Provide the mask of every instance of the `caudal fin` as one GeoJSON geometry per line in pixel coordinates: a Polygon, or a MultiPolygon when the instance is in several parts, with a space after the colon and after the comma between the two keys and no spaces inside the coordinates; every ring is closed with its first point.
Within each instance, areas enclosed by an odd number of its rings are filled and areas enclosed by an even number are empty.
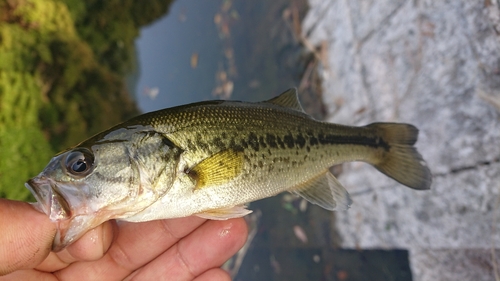
{"type": "Polygon", "coordinates": [[[372,163],[378,170],[397,181],[413,189],[422,190],[430,189],[432,181],[432,175],[426,163],[420,154],[416,149],[414,145],[418,137],[418,129],[412,125],[399,123],[372,123],[366,127],[372,129],[388,144],[388,149],[376,163],[372,163]]]}

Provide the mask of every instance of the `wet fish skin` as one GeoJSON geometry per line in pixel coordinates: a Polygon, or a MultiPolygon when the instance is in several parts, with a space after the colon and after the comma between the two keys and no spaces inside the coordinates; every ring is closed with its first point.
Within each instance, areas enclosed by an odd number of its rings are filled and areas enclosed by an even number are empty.
{"type": "Polygon", "coordinates": [[[431,184],[431,172],[414,146],[419,132],[413,125],[392,123],[375,123],[362,127],[347,126],[317,121],[305,114],[298,101],[294,88],[269,101],[254,103],[227,101],[209,101],[171,108],[141,115],[105,131],[54,157],[41,174],[26,183],[44,210],[58,226],[58,235],[54,241],[54,249],[59,250],[71,243],[90,229],[109,219],[140,221],[196,215],[212,219],[224,219],[242,216],[249,213],[242,205],[249,202],[275,195],[288,190],[328,210],[347,209],[351,203],[348,193],[328,170],[330,166],[348,161],[363,161],[371,164],[388,176],[414,189],[429,189],[431,184]]]}

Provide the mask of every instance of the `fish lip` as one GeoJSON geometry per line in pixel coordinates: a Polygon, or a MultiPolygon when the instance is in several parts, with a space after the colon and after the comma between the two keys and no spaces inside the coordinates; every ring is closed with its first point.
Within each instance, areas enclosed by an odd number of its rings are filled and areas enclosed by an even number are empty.
{"type": "Polygon", "coordinates": [[[30,191],[38,202],[41,208],[49,217],[53,222],[64,220],[71,218],[71,210],[67,201],[58,190],[57,185],[53,181],[48,178],[42,176],[33,178],[27,181],[25,185],[30,191]]]}
{"type": "Polygon", "coordinates": [[[65,191],[64,189],[57,185],[57,183],[50,178],[42,174],[29,180],[25,184],[26,188],[28,188],[37,201],[36,209],[46,214],[55,225],[57,230],[54,237],[51,250],[55,252],[60,251],[80,237],[87,229],[83,229],[83,232],[78,229],[75,233],[74,228],[79,226],[85,219],[85,216],[81,216],[67,203],[71,202],[62,195],[65,191]]]}
{"type": "Polygon", "coordinates": [[[35,198],[38,203],[40,208],[45,214],[50,215],[50,201],[46,200],[47,199],[51,197],[48,193],[51,191],[50,190],[42,188],[41,188],[39,184],[37,183],[36,178],[31,178],[33,179],[29,179],[25,184],[25,187],[30,191],[35,198]]]}

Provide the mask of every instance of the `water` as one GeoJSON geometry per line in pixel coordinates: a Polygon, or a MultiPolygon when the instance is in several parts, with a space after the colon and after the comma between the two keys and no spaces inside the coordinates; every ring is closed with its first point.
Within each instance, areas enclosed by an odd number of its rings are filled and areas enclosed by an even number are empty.
{"type": "MultiPolygon", "coordinates": [[[[291,19],[283,20],[282,12],[291,8],[290,1],[231,1],[215,0],[209,1],[182,0],[173,2],[169,14],[148,27],[142,29],[140,36],[136,43],[139,63],[140,76],[135,89],[137,101],[141,110],[145,112],[192,102],[213,99],[232,99],[250,101],[258,101],[271,98],[291,87],[297,87],[306,64],[311,56],[294,37],[291,19]]],[[[306,6],[304,0],[294,6],[301,7],[306,6]]]]}
{"type": "Polygon", "coordinates": [[[221,45],[213,19],[222,1],[207,1],[184,0],[174,2],[168,15],[160,19],[152,25],[141,30],[141,34],[136,43],[138,54],[140,76],[136,90],[136,97],[140,108],[143,112],[147,112],[173,106],[202,100],[213,99],[211,92],[214,85],[214,77],[220,60],[222,60],[221,45]],[[198,54],[199,60],[196,69],[192,67],[190,61],[193,54],[198,54]],[[158,89],[157,97],[148,96],[147,92],[158,89]]]}

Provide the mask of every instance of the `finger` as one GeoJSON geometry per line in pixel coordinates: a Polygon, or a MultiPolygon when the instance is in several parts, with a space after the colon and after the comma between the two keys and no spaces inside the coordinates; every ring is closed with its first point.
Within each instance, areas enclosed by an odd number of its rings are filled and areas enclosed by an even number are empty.
{"type": "Polygon", "coordinates": [[[133,276],[130,276],[129,280],[165,280],[166,276],[170,280],[192,280],[206,271],[220,266],[240,249],[246,241],[247,235],[247,226],[245,221],[241,218],[224,221],[208,221],[188,236],[181,240],[175,245],[163,254],[145,266],[136,271],[133,276]]]}
{"type": "Polygon", "coordinates": [[[229,274],[225,271],[219,268],[213,268],[203,273],[199,276],[194,279],[193,281],[231,281],[231,278],[229,274]]]}
{"type": "Polygon", "coordinates": [[[52,275],[52,274],[31,269],[26,269],[28,270],[18,270],[9,274],[4,276],[0,276],[0,281],[16,281],[20,280],[27,281],[58,281],[55,276],[52,275]]]}
{"type": "Polygon", "coordinates": [[[114,228],[116,227],[116,222],[114,221],[108,221],[89,231],[74,243],[70,245],[64,250],[58,253],[57,254],[61,260],[70,263],[77,261],[90,261],[97,260],[103,257],[103,256],[109,248],[113,239],[114,228]]]}
{"type": "MultiPolygon", "coordinates": [[[[220,268],[212,268],[198,276],[192,281],[231,281],[231,277],[230,276],[227,272],[220,268]]],[[[124,281],[137,280],[141,280],[139,279],[144,277],[137,277],[137,275],[141,272],[137,271],[131,275],[127,277],[124,281]]],[[[171,280],[169,276],[163,276],[161,280],[171,280]]]]}
{"type": "Polygon", "coordinates": [[[56,253],[52,252],[49,255],[36,269],[41,271],[52,272],[60,270],[66,267],[70,264],[77,261],[93,261],[102,258],[103,256],[109,248],[113,239],[114,230],[117,226],[115,221],[108,221],[89,231],[78,240],[61,251],[56,253]]]}
{"type": "Polygon", "coordinates": [[[16,270],[33,268],[45,259],[50,251],[56,230],[54,225],[45,214],[35,210],[29,203],[0,199],[0,228],[3,232],[0,236],[0,276],[16,270]]]}
{"type": "Polygon", "coordinates": [[[141,267],[155,258],[173,245],[181,238],[187,235],[203,223],[206,220],[196,217],[190,217],[177,219],[152,221],[140,223],[119,223],[116,237],[111,246],[103,258],[98,261],[83,263],[75,263],[56,273],[60,280],[69,277],[75,279],[75,275],[79,272],[87,272],[81,278],[87,280],[121,280],[135,270],[141,267]]]}

